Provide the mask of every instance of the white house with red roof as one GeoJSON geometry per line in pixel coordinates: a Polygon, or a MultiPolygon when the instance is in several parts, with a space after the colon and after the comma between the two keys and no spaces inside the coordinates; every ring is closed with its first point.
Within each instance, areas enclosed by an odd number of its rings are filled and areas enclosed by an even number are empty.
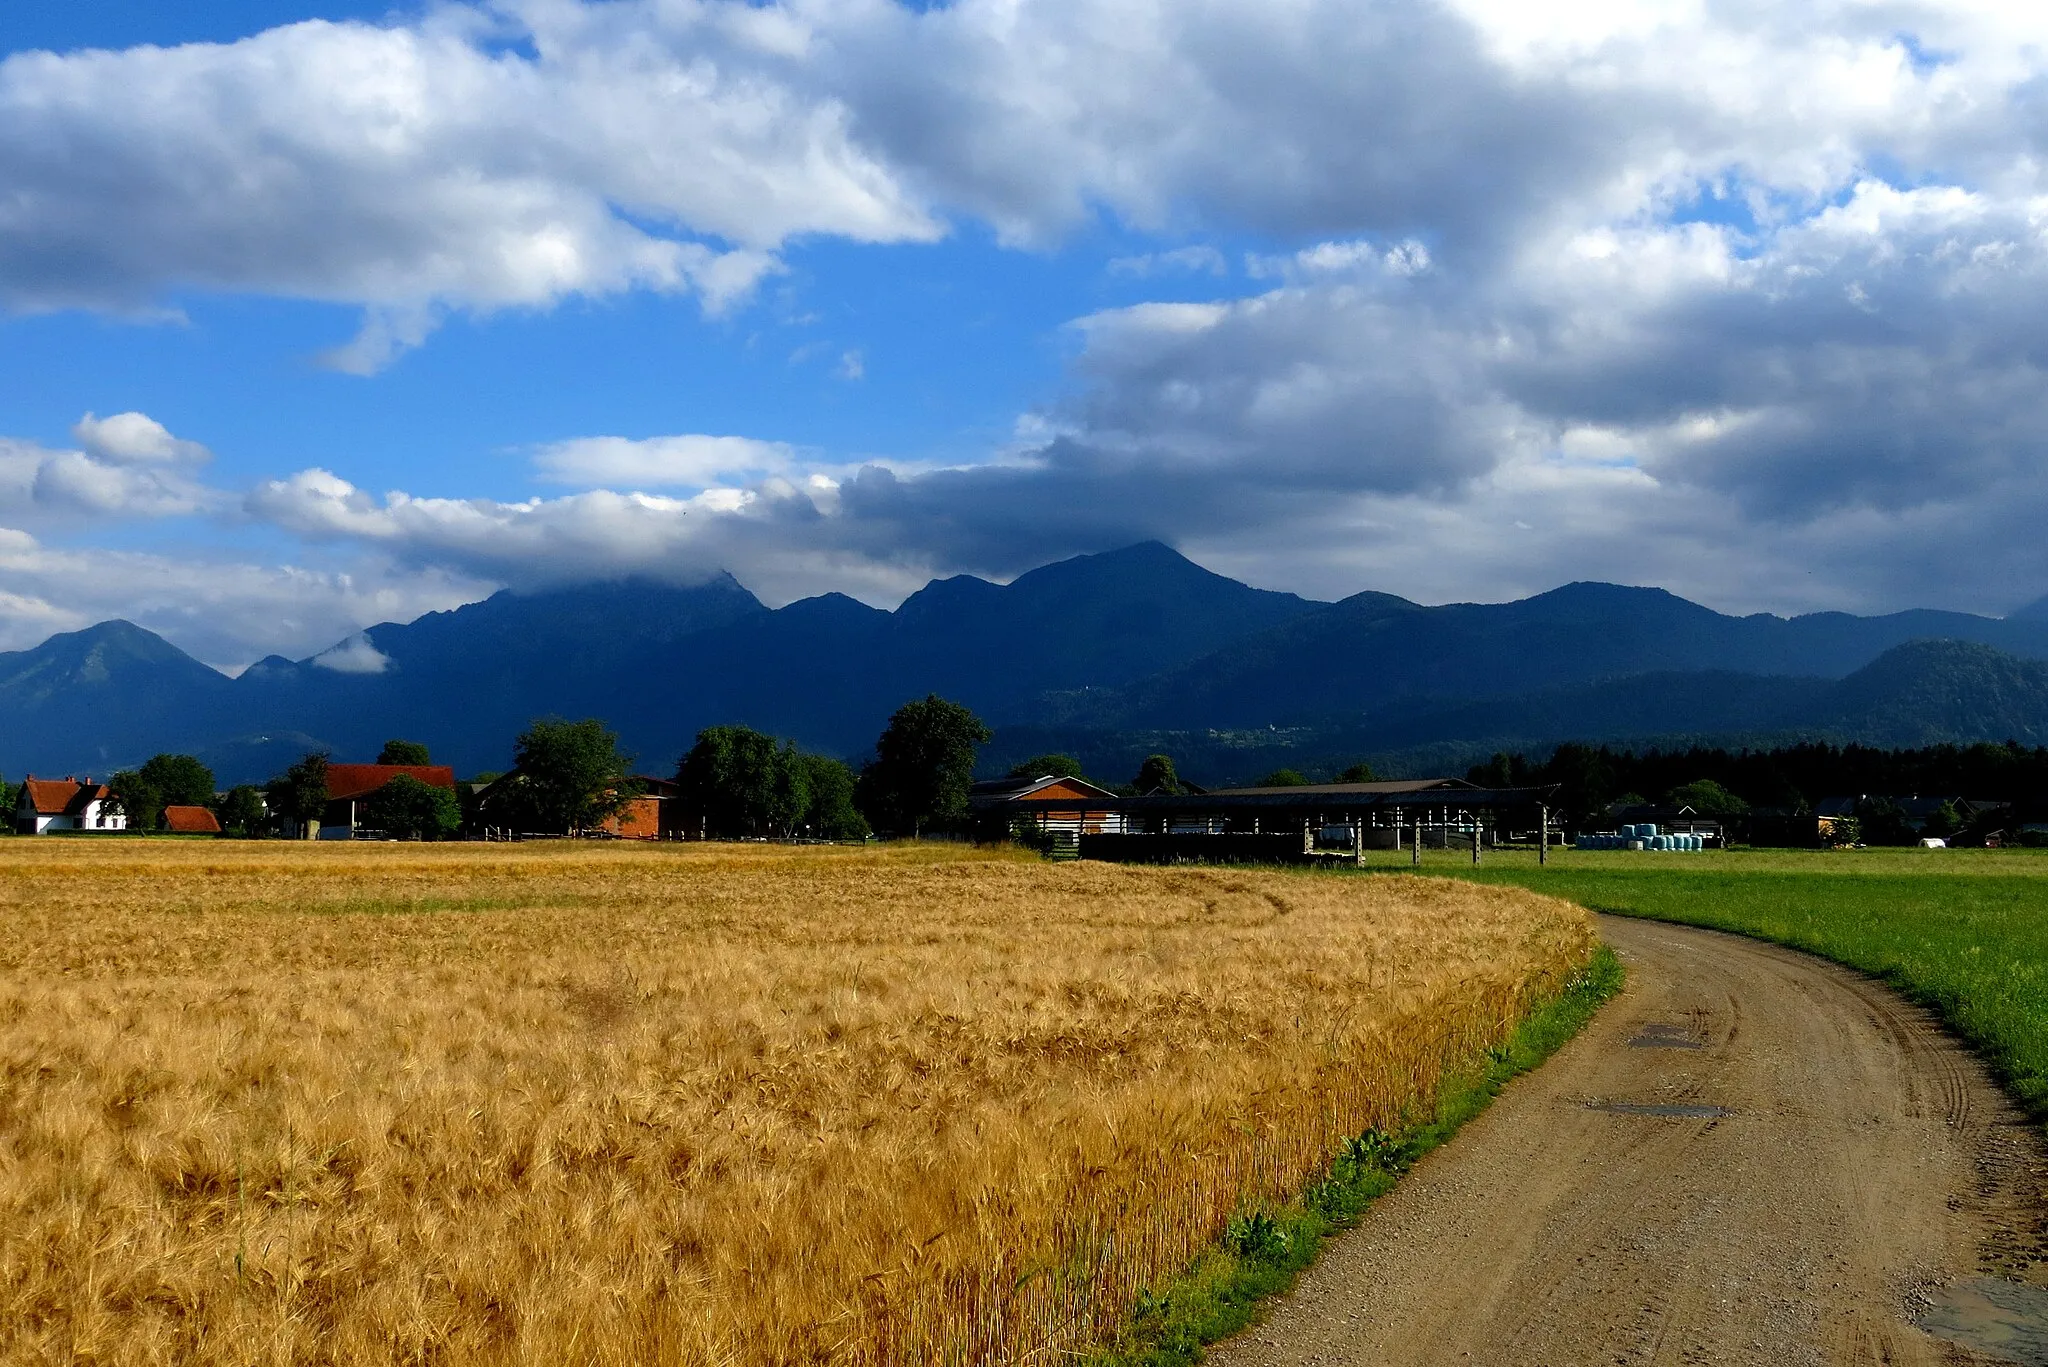
{"type": "Polygon", "coordinates": [[[124,831],[127,827],[126,816],[106,786],[87,778],[37,779],[31,775],[22,783],[15,811],[15,827],[19,834],[36,835],[57,831],[124,831]]]}

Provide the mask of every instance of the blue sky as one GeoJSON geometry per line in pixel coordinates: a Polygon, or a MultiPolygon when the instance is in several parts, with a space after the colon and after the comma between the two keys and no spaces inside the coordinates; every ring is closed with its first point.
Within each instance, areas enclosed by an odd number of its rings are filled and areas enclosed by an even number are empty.
{"type": "Polygon", "coordinates": [[[1043,560],[1156,536],[1247,581],[1328,597],[1377,588],[1431,601],[1520,596],[1578,577],[1660,584],[1730,611],[1942,606],[1997,613],[2048,591],[2040,370],[2048,275],[2038,90],[2048,21],[1994,6],[1562,4],[1068,0],[966,0],[928,11],[879,0],[484,0],[416,8],[296,2],[170,6],[85,0],[0,19],[0,387],[0,648],[123,615],[230,669],[271,650],[305,656],[361,627],[513,588],[644,573],[681,581],[728,568],[772,602],[836,588],[887,605],[937,573],[1013,574],[1043,560]]]}

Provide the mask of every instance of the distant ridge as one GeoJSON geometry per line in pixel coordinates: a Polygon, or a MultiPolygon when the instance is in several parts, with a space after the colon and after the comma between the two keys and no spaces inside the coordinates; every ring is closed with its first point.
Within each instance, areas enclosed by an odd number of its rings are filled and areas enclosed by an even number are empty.
{"type": "Polygon", "coordinates": [[[2048,596],[2044,596],[2010,613],[2006,620],[2032,622],[2048,621],[2048,596]]]}
{"type": "Polygon", "coordinates": [[[1256,757],[1277,749],[1308,765],[1343,752],[1453,754],[1491,741],[1660,736],[1809,735],[1888,742],[2048,737],[2048,614],[2000,619],[1927,611],[1883,615],[1727,616],[1658,589],[1579,582],[1512,603],[1427,606],[1372,591],[1327,604],[1246,586],[1153,542],[1045,565],[1003,586],[966,575],[931,582],[890,613],[833,593],[770,610],[729,575],[685,587],[635,579],[492,598],[405,624],[382,623],[308,660],[264,659],[230,680],[140,627],[113,621],[0,657],[0,774],[113,768],[171,749],[201,754],[225,782],[264,778],[310,747],[364,759],[394,735],[423,741],[462,773],[505,767],[512,736],[536,715],[599,716],[615,725],[645,771],[666,772],[702,726],[738,721],[858,760],[896,704],[932,690],[967,703],[1000,728],[990,765],[1018,746],[1064,744],[1116,753],[1169,736],[1219,780],[1257,777],[1256,757]]]}

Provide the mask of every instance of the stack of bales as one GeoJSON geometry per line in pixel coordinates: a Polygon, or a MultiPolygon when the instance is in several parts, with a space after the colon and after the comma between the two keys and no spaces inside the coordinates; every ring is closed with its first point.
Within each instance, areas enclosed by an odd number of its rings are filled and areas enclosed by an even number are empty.
{"type": "Polygon", "coordinates": [[[1619,832],[1581,833],[1575,839],[1575,848],[1594,850],[1638,850],[1696,852],[1705,848],[1703,836],[1684,833],[1660,833],[1655,823],[1621,825],[1619,832]]]}

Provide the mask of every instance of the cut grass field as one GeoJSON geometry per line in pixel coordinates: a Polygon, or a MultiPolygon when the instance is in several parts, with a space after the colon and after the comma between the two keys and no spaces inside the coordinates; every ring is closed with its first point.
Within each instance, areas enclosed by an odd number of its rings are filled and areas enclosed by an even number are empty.
{"type": "Polygon", "coordinates": [[[1936,1011],[1999,1071],[2012,1093],[2037,1119],[2048,1121],[2048,851],[1881,849],[1815,852],[1738,850],[1695,854],[1564,851],[1541,869],[1530,852],[1492,853],[1476,871],[1465,856],[1432,855],[1423,871],[1530,888],[1601,910],[1739,932],[1809,951],[1873,974],[1936,1011]]]}
{"type": "Polygon", "coordinates": [[[1283,1209],[1362,1133],[1434,1111],[1443,1084],[1482,1072],[1528,1011],[1581,974],[1594,948],[1584,913],[1554,899],[1429,879],[1304,879],[1277,872],[1113,868],[931,846],[849,851],[560,845],[465,847],[11,840],[0,844],[0,1360],[115,1363],[974,1363],[1046,1359],[1103,1342],[1234,1226],[1283,1209]]]}

